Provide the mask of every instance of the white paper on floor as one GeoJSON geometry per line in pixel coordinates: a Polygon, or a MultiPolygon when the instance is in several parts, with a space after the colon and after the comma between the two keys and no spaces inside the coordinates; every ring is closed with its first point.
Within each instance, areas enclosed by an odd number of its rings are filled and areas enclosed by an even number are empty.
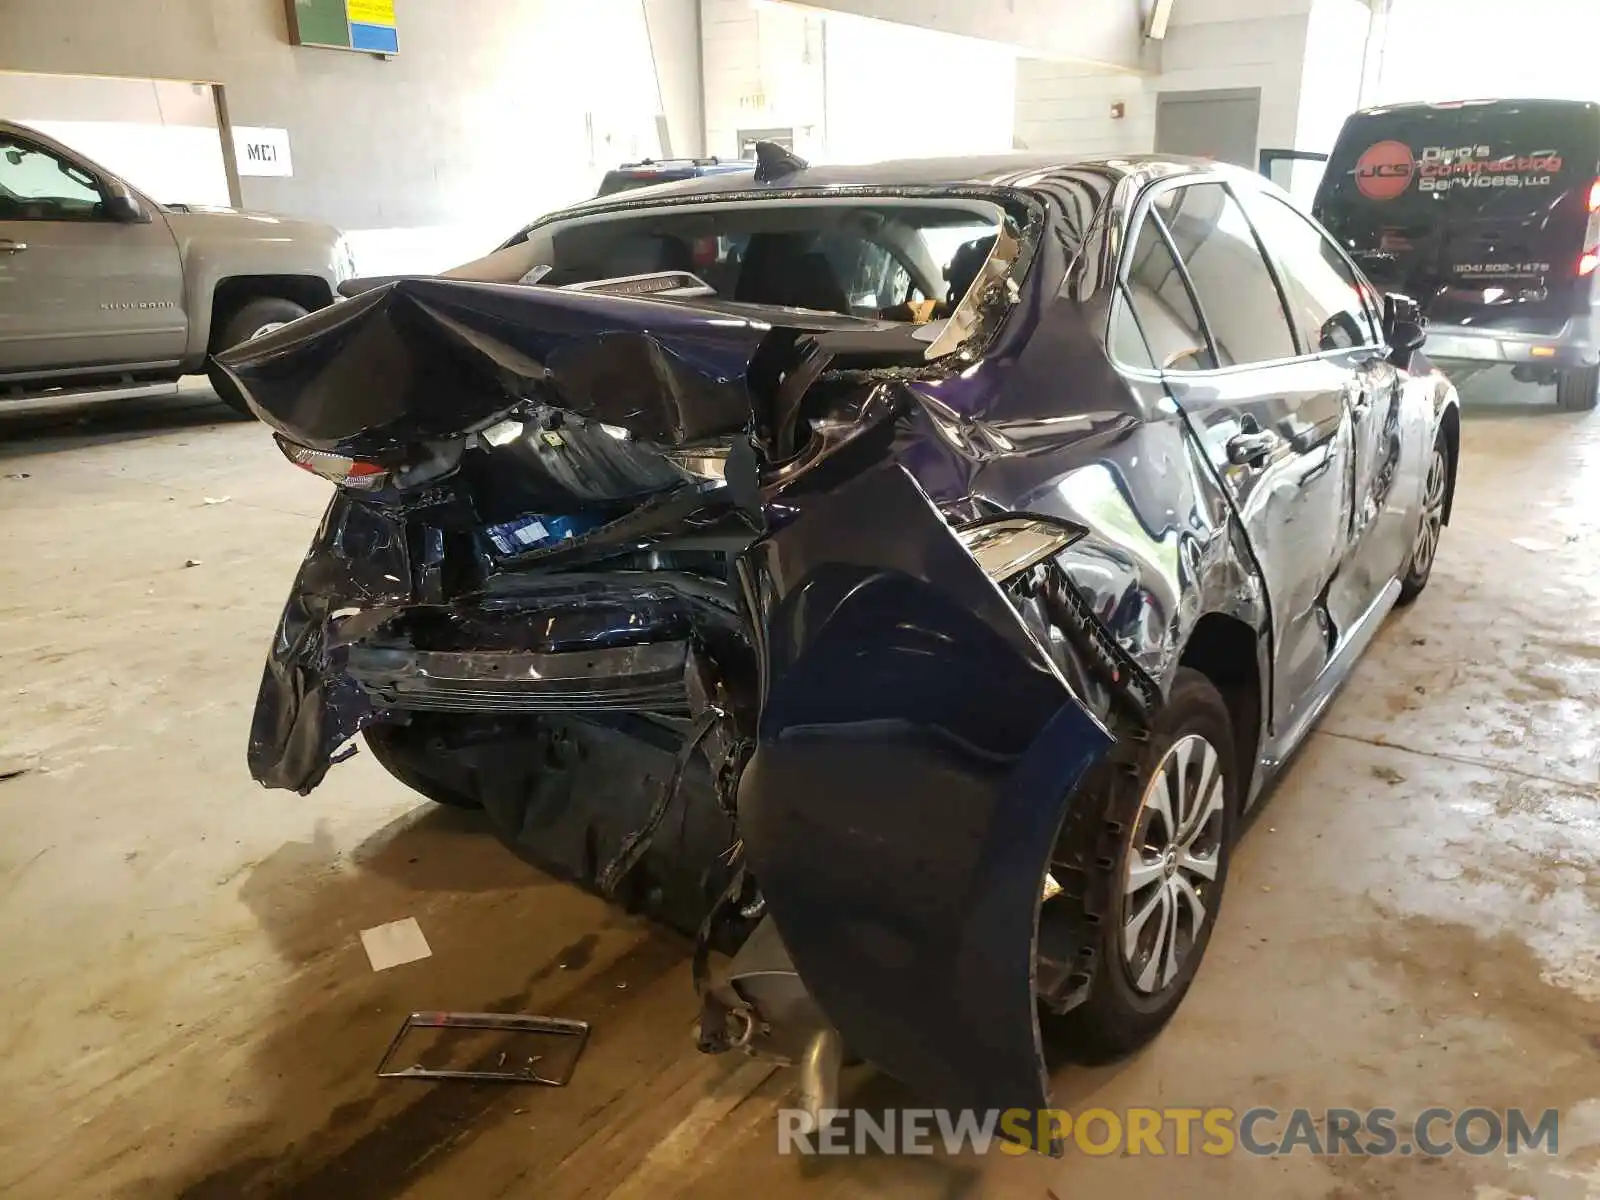
{"type": "Polygon", "coordinates": [[[360,937],[373,971],[379,971],[432,956],[431,950],[421,929],[415,918],[406,918],[360,931],[360,937]]]}

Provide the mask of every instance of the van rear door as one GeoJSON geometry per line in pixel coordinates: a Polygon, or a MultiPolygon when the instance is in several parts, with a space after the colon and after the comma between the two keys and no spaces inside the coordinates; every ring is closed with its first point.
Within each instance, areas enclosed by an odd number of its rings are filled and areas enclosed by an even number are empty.
{"type": "Polygon", "coordinates": [[[1595,244],[1600,228],[1592,202],[1600,163],[1600,105],[1565,101],[1488,101],[1441,105],[1409,105],[1358,114],[1346,122],[1316,200],[1315,213],[1380,284],[1414,294],[1435,322],[1453,323],[1470,314],[1474,324],[1492,326],[1503,320],[1526,332],[1557,333],[1571,316],[1587,311],[1592,279],[1582,269],[1584,252],[1595,244]]]}

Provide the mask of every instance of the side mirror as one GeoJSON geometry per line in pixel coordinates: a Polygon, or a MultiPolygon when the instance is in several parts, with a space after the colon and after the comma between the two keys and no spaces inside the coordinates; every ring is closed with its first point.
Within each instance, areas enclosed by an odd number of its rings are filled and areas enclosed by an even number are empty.
{"type": "Polygon", "coordinates": [[[1390,362],[1403,369],[1408,368],[1414,354],[1426,341],[1426,319],[1416,301],[1407,296],[1392,293],[1385,296],[1383,331],[1386,342],[1390,349],[1390,362]]]}
{"type": "Polygon", "coordinates": [[[108,181],[106,198],[103,203],[105,214],[118,223],[140,223],[149,219],[137,197],[126,186],[117,181],[108,181]]]}

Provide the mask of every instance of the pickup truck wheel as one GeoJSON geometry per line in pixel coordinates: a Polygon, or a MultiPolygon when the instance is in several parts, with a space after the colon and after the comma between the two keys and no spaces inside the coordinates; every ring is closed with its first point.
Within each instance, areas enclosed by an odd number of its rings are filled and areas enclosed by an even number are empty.
{"type": "Polygon", "coordinates": [[[238,308],[222,325],[216,344],[218,349],[228,349],[271,332],[306,314],[308,310],[296,302],[279,297],[253,298],[238,308]]]}
{"type": "MultiPolygon", "coordinates": [[[[298,318],[307,314],[308,310],[298,303],[284,298],[267,296],[248,300],[223,321],[213,342],[215,351],[225,350],[267,334],[298,318]]],[[[255,416],[241,403],[225,398],[224,402],[245,416],[255,416]]]]}

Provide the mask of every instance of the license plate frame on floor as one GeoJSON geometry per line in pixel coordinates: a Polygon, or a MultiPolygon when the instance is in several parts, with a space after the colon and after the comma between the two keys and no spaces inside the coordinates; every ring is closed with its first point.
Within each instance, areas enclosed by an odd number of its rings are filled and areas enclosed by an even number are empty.
{"type": "Polygon", "coordinates": [[[379,1077],[484,1082],[527,1083],[559,1087],[568,1083],[591,1029],[588,1022],[558,1018],[517,1014],[421,1011],[410,1013],[390,1043],[376,1070],[379,1077]],[[480,1040],[497,1033],[509,1035],[497,1040],[469,1065],[460,1065],[451,1054],[450,1037],[445,1031],[457,1031],[480,1040]],[[430,1046],[413,1054],[402,1052],[403,1044],[416,1033],[437,1034],[430,1046]],[[429,1057],[444,1060],[438,1065],[427,1065],[424,1060],[429,1057]],[[494,1065],[483,1065],[490,1054],[495,1057],[494,1065]],[[395,1061],[410,1062],[410,1066],[394,1067],[395,1061]],[[531,1052],[542,1045],[544,1053],[531,1052]]]}

